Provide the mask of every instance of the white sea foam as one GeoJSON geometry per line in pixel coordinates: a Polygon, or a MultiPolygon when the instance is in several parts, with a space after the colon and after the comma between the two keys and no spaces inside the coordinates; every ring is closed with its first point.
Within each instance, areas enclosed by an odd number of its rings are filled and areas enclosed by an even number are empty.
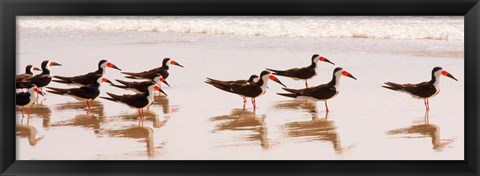
{"type": "Polygon", "coordinates": [[[449,40],[460,41],[464,39],[464,24],[463,17],[351,17],[256,17],[252,16],[242,17],[191,17],[193,16],[143,17],[136,16],[134,17],[17,17],[17,23],[20,28],[47,29],[74,30],[130,31],[172,32],[177,33],[194,33],[215,34],[249,36],[268,36],[326,38],[363,38],[386,39],[421,40],[425,39],[432,40],[449,40]]]}

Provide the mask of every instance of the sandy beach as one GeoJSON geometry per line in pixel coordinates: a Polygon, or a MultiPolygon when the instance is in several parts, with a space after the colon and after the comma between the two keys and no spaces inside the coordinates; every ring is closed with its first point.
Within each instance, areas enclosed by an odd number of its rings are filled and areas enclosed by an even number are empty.
{"type": "MultiPolygon", "coordinates": [[[[70,97],[48,94],[45,100],[32,106],[32,115],[28,122],[17,110],[17,159],[22,160],[263,160],[464,160],[464,73],[463,40],[423,39],[384,39],[363,37],[339,38],[276,36],[258,36],[142,31],[116,31],[55,29],[19,27],[17,35],[17,71],[22,74],[27,64],[40,65],[41,61],[49,59],[60,63],[64,66],[52,68],[52,75],[73,76],[96,70],[98,61],[105,58],[125,71],[141,71],[159,67],[164,56],[173,58],[185,67],[171,67],[168,81],[171,87],[161,86],[168,96],[156,96],[154,105],[144,112],[147,117],[143,125],[139,125],[138,112],[124,105],[101,99],[94,100],[91,114],[87,114],[85,102],[78,101],[70,97]],[[278,83],[270,82],[266,94],[257,99],[257,109],[254,114],[249,100],[246,110],[242,110],[242,98],[219,90],[205,83],[206,77],[228,80],[246,79],[252,74],[259,74],[265,68],[285,69],[310,65],[310,57],[317,52],[336,64],[320,63],[317,76],[309,81],[310,86],[330,82],[335,67],[343,67],[359,80],[342,77],[338,96],[328,101],[330,112],[326,117],[324,104],[287,98],[275,94],[283,91],[278,83]],[[441,78],[441,92],[430,100],[429,124],[424,124],[425,108],[422,100],[414,99],[407,95],[382,88],[383,82],[416,83],[429,80],[434,66],[441,66],[457,78],[458,82],[446,77],[441,78]]],[[[105,92],[120,94],[134,93],[103,84],[101,88],[101,96],[106,96],[105,92]]],[[[282,77],[277,77],[290,88],[304,88],[304,82],[282,77]]],[[[108,69],[105,78],[128,80],[117,70],[108,69]]],[[[49,87],[69,87],[58,83],[51,83],[49,87]]]]}

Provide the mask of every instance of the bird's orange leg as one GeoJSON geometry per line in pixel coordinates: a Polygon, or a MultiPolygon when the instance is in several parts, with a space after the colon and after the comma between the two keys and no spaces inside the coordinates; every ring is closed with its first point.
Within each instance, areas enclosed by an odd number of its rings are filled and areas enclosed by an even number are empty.
{"type": "Polygon", "coordinates": [[[305,83],[306,88],[308,88],[308,80],[306,80],[305,83]]]}
{"type": "Polygon", "coordinates": [[[326,100],[325,102],[326,112],[327,114],[329,111],[328,105],[326,100]]]}
{"type": "Polygon", "coordinates": [[[243,110],[245,110],[247,100],[246,97],[243,97],[243,110]]]}
{"type": "Polygon", "coordinates": [[[21,109],[22,117],[23,118],[24,117],[23,108],[23,107],[19,109],[21,109]]]}
{"type": "Polygon", "coordinates": [[[256,102],[255,98],[252,98],[252,103],[254,111],[256,111],[256,102]]]}
{"type": "Polygon", "coordinates": [[[428,111],[427,101],[428,100],[424,99],[424,104],[427,111],[428,111]]]}
{"type": "Polygon", "coordinates": [[[88,109],[89,111],[91,108],[90,101],[87,99],[86,101],[88,109]]]}

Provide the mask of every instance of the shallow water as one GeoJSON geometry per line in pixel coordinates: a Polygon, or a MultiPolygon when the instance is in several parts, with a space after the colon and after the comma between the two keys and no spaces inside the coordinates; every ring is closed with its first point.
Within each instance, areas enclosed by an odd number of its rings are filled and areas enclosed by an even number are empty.
{"type": "MultiPolygon", "coordinates": [[[[443,52],[463,52],[463,42],[447,41],[408,41],[360,39],[309,39],[270,37],[249,37],[141,32],[69,31],[19,29],[17,70],[23,71],[26,64],[38,64],[45,59],[51,59],[64,65],[52,69],[53,74],[65,76],[79,75],[96,69],[97,62],[101,59],[107,59],[125,71],[140,71],[160,66],[163,57],[172,57],[186,68],[171,66],[168,81],[172,87],[162,86],[168,97],[156,96],[155,103],[144,113],[147,117],[143,124],[139,120],[137,110],[124,105],[101,99],[94,100],[91,112],[87,113],[85,103],[72,98],[49,94],[31,109],[32,117],[21,119],[21,113],[17,113],[17,158],[22,160],[79,159],[134,160],[139,159],[174,160],[193,159],[198,160],[221,159],[281,159],[334,160],[339,159],[358,160],[447,159],[462,160],[464,151],[464,91],[464,59],[457,55],[437,55],[443,52]],[[342,78],[339,95],[328,102],[330,113],[326,114],[323,102],[316,103],[304,100],[294,100],[276,95],[282,87],[274,82],[269,83],[267,93],[257,100],[258,110],[254,113],[249,99],[246,110],[242,110],[242,98],[224,92],[204,83],[206,77],[228,80],[246,79],[252,74],[259,74],[265,67],[283,69],[308,65],[311,54],[319,52],[337,65],[320,64],[318,76],[308,82],[311,86],[329,82],[336,66],[343,67],[359,79],[342,78]],[[425,110],[422,101],[380,87],[386,81],[418,83],[429,79],[431,70],[435,66],[442,66],[460,80],[458,82],[442,77],[442,92],[430,101],[429,125],[425,123],[425,110]]],[[[278,77],[289,88],[304,88],[304,82],[278,77]]],[[[105,92],[134,94],[105,84],[101,88],[101,96],[106,96],[105,92]]],[[[119,79],[126,80],[117,70],[109,69],[105,76],[111,80],[119,79]]],[[[50,87],[67,87],[57,83],[50,83],[50,87]]]]}

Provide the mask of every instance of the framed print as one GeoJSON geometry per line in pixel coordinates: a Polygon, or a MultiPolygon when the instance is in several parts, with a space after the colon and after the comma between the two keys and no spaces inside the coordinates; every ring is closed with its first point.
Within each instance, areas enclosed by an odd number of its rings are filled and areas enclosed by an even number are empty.
{"type": "Polygon", "coordinates": [[[20,1],[1,1],[2,75],[1,82],[1,175],[105,175],[128,174],[136,175],[169,174],[191,175],[214,174],[258,174],[287,175],[300,174],[323,175],[478,175],[478,83],[479,1],[359,1],[230,1],[140,1],[20,1]]]}

